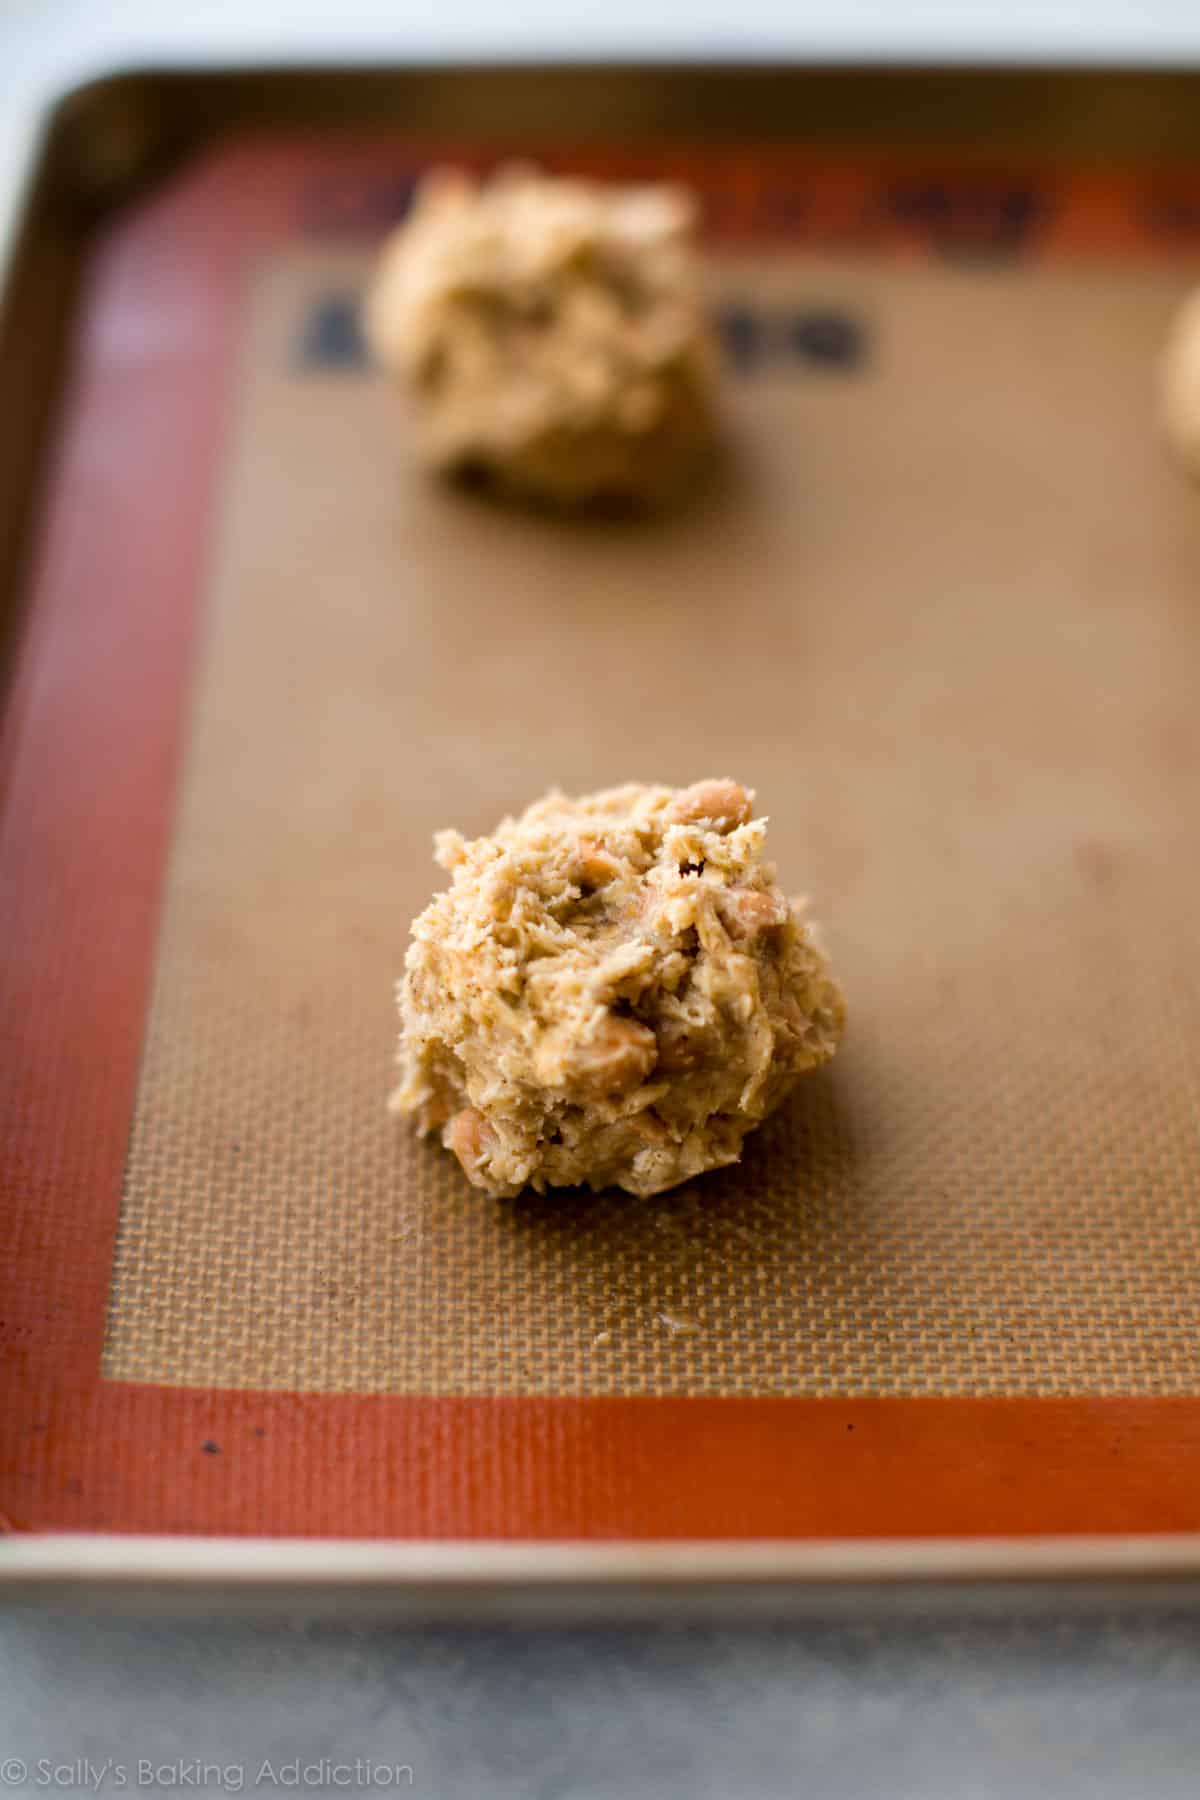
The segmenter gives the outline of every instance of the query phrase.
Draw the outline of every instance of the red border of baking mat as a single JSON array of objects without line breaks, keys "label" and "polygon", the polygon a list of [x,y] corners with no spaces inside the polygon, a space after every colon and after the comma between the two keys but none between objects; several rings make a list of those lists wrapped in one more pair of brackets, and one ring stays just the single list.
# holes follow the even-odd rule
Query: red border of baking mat
[{"label": "red border of baking mat", "polygon": [[[267,248],[304,234],[378,231],[427,146],[296,142],[231,146],[138,206],[108,232],[93,257],[15,680],[0,743],[0,998],[7,1071],[0,1102],[0,1199],[5,1211],[0,1507],[14,1529],[512,1538],[841,1537],[1160,1531],[1200,1529],[1200,1399],[377,1398],[183,1389],[104,1382],[98,1375],[110,1271],[220,459],[248,264]],[[947,182],[936,159],[660,148],[542,158],[615,174],[650,169],[692,179],[706,190],[716,234],[917,254],[950,251],[1151,255],[1200,251],[1200,176],[1168,173],[1014,172],[973,164]]]}]

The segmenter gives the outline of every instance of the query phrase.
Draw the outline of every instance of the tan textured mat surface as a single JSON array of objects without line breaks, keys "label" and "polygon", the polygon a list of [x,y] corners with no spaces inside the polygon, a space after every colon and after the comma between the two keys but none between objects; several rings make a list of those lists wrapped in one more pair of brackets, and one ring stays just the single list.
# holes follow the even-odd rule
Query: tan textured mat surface
[{"label": "tan textured mat surface", "polygon": [[[319,297],[354,284],[362,264],[325,255],[266,269],[256,294],[166,904],[115,1267],[104,1373],[122,1380],[368,1392],[806,1394],[1184,1393],[1200,1391],[1200,839],[1190,802],[1200,770],[1200,502],[1166,468],[1151,428],[1150,363],[1181,280],[1178,270],[888,268],[779,259],[718,270],[720,294],[756,305],[845,307],[866,323],[870,354],[853,374],[777,360],[729,384],[730,462],[699,504],[660,524],[568,526],[431,488],[405,465],[398,414],[380,383],[351,369],[298,369],[294,352]],[[608,1196],[492,1204],[472,1194],[451,1159],[386,1116],[394,1033],[392,991],[411,918],[438,880],[428,841],[440,824],[481,831],[554,781],[576,790],[633,778],[684,782],[710,772],[756,784],[785,881],[810,893],[852,1005],[847,1048],[750,1147],[743,1166],[649,1203]]]}]

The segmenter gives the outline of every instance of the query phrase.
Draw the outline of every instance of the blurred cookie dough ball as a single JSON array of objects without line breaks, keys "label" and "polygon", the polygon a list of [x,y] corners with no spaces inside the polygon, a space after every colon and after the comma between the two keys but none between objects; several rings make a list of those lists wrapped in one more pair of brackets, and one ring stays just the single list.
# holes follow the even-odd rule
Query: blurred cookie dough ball
[{"label": "blurred cookie dough ball", "polygon": [[766,821],[752,816],[753,795],[733,780],[704,780],[686,789],[632,784],[573,800],[555,792],[471,843],[449,830],[437,838],[437,858],[453,879],[416,920],[400,989],[402,1082],[391,1104],[426,1132],[438,1131],[472,1183],[495,1197],[582,1183],[650,1196],[709,1169],[738,1161],[744,1138],[791,1090],[799,1077],[832,1057],[843,1031],[846,1003],[801,902],[787,899],[764,855]]},{"label": "blurred cookie dough ball", "polygon": [[420,185],[411,216],[385,246],[367,299],[364,322],[373,352],[413,391],[424,455],[436,469],[481,474],[506,489],[563,506],[603,499],[657,502],[671,497],[691,473],[712,433],[717,355],[701,298],[693,248],[695,205],[686,191],[668,186],[608,187],[513,166],[480,183],[459,172],[435,171]]},{"label": "blurred cookie dough ball", "polygon": [[1185,301],[1172,322],[1162,360],[1160,372],[1160,405],[1163,427],[1170,445],[1181,464],[1194,478],[1200,480],[1200,289]]}]

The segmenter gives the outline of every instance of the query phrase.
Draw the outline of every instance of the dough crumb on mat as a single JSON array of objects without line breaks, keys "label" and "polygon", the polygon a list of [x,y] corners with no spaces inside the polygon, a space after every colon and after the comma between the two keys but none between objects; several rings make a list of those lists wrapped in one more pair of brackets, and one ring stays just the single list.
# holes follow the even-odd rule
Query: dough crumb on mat
[{"label": "dough crumb on mat", "polygon": [[435,469],[486,474],[501,487],[564,506],[603,498],[655,502],[670,498],[694,468],[712,432],[717,357],[701,296],[693,251],[696,206],[687,191],[671,186],[608,187],[511,164],[481,184],[457,170],[436,170],[422,181],[409,219],[386,244],[365,306],[366,332],[374,352],[415,394],[423,453]]},{"label": "dough crumb on mat", "polygon": [[1185,301],[1175,316],[1169,331],[1160,369],[1160,413],[1165,434],[1180,463],[1195,479],[1200,479],[1200,289],[1196,289]]},{"label": "dough crumb on mat", "polygon": [[428,1132],[438,1130],[473,1184],[498,1197],[578,1183],[651,1195],[739,1157],[745,1135],[786,1096],[798,1077],[833,1056],[844,1027],[845,1001],[800,901],[787,900],[763,854],[767,821],[752,817],[753,792],[722,778],[680,789],[632,784],[574,799],[554,791],[486,836],[467,842],[454,830],[438,833],[435,856],[453,879],[414,922],[400,997],[402,1081],[390,1104]]}]

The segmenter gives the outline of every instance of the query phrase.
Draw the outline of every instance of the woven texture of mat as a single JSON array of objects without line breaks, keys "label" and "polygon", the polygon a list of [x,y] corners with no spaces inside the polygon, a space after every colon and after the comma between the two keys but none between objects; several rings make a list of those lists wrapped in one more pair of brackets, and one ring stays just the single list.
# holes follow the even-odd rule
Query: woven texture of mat
[{"label": "woven texture of mat", "polygon": [[[822,367],[773,351],[729,381],[727,461],[695,505],[658,524],[568,525],[439,490],[408,466],[401,415],[379,381],[355,366],[304,363],[300,351],[321,308],[362,281],[353,256],[290,259],[264,272],[255,295],[167,891],[115,1264],[104,1373],[119,1380],[352,1392],[817,1395],[1175,1394],[1200,1390],[1200,837],[1190,805],[1200,761],[1200,501],[1167,468],[1152,430],[1151,366],[1180,272],[938,269],[779,259],[718,268],[718,297],[781,332],[792,309],[834,309],[864,333],[860,367]],[[428,854],[435,827],[478,832],[554,783],[576,791],[627,779],[682,781],[729,773],[757,787],[784,882],[811,895],[851,1004],[845,1052],[749,1144],[743,1165],[652,1201],[575,1195],[492,1204],[468,1188],[454,1161],[386,1115],[395,1030],[392,994],[412,917],[441,879]]]}]

